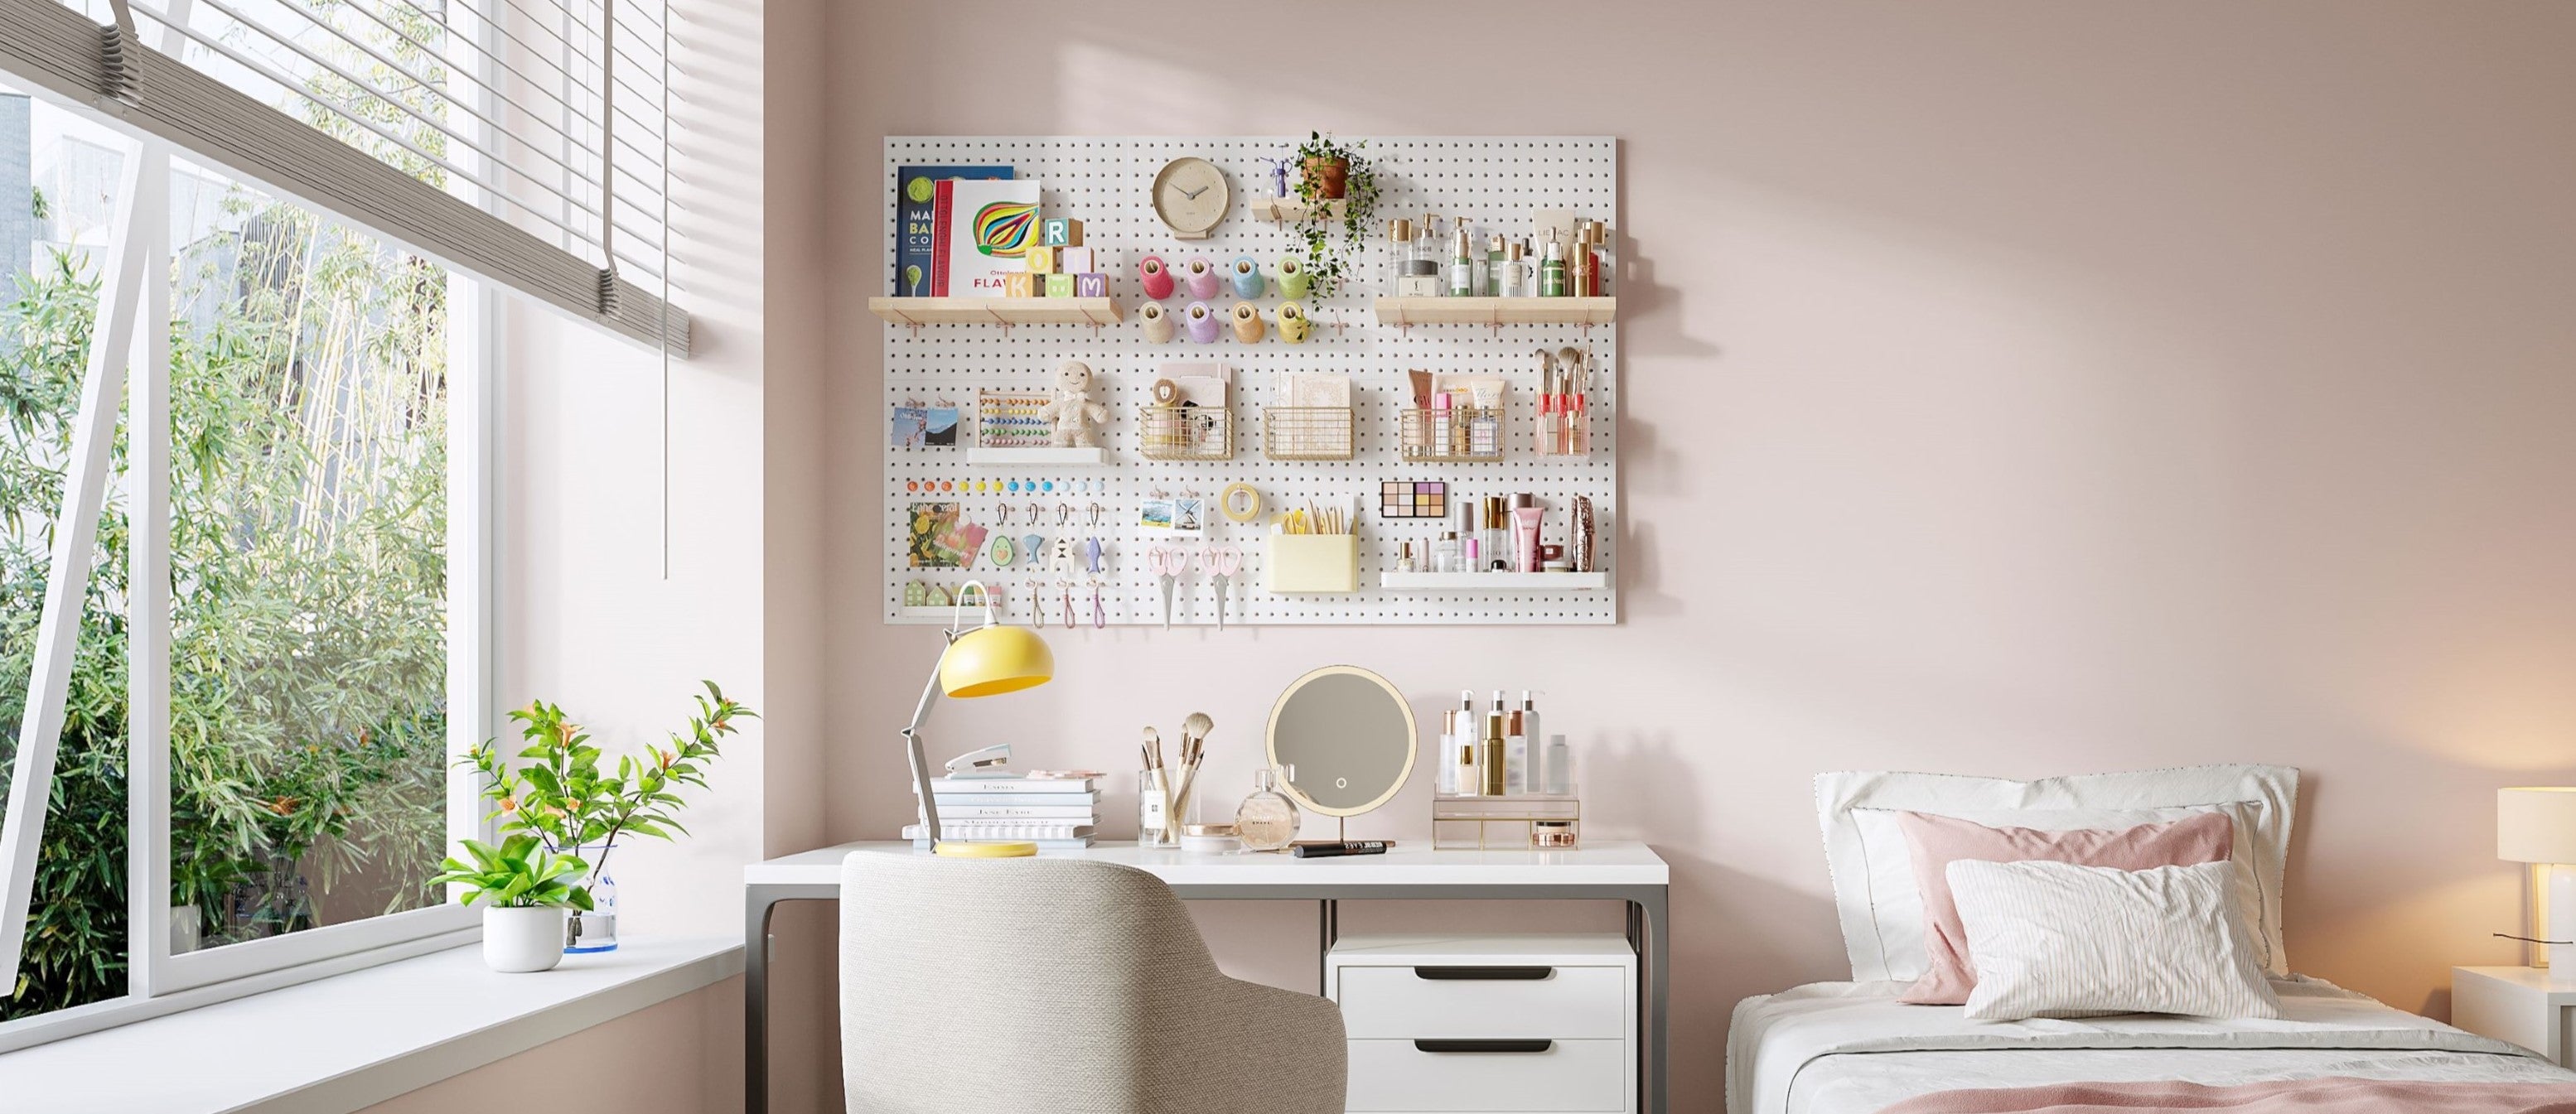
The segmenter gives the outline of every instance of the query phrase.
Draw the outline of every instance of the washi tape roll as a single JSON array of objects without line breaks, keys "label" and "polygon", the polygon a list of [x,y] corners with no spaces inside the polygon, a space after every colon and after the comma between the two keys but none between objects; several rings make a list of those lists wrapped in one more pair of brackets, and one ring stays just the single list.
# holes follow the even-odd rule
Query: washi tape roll
[{"label": "washi tape roll", "polygon": [[1229,521],[1240,524],[1255,521],[1261,513],[1262,499],[1257,490],[1243,482],[1235,482],[1221,492],[1220,510]]},{"label": "washi tape roll", "polygon": [[1230,267],[1230,281],[1236,295],[1241,298],[1258,298],[1264,293],[1266,280],[1256,260],[1248,255],[1236,257]]},{"label": "washi tape roll", "polygon": [[1158,300],[1168,298],[1174,293],[1175,280],[1165,263],[1159,256],[1148,255],[1139,260],[1138,266],[1140,283],[1147,298]]},{"label": "washi tape roll", "polygon": [[[1175,327],[1168,313],[1159,303],[1147,302],[1140,307],[1140,316],[1143,332],[1149,342],[1159,344],[1171,341],[1175,335]],[[1164,282],[1167,287],[1171,281],[1167,273],[1164,277]]]},{"label": "washi tape roll", "polygon": [[1258,343],[1263,337],[1266,325],[1256,305],[1248,301],[1236,303],[1230,314],[1236,339],[1244,344]]}]

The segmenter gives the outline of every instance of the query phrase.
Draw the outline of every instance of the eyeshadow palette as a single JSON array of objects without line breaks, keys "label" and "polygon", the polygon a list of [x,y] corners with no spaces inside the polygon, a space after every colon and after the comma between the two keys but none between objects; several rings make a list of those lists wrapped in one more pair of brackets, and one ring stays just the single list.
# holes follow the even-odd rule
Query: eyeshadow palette
[{"label": "eyeshadow palette", "polygon": [[1384,518],[1431,519],[1446,518],[1449,512],[1447,483],[1439,481],[1386,481],[1381,484],[1380,513]]}]

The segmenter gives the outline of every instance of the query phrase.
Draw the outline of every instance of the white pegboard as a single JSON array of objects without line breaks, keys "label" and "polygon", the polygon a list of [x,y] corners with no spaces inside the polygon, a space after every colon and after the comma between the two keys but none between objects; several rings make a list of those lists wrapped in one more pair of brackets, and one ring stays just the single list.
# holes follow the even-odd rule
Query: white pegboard
[{"label": "white pegboard", "polygon": [[[1226,624],[1605,624],[1617,621],[1617,326],[1377,326],[1371,313],[1384,237],[1374,236],[1353,277],[1332,299],[1304,301],[1319,328],[1304,345],[1282,344],[1276,333],[1276,262],[1295,248],[1294,227],[1277,228],[1250,208],[1274,181],[1266,161],[1294,151],[1294,137],[888,137],[883,164],[887,255],[879,274],[892,274],[897,169],[909,165],[1012,164],[1019,179],[1041,179],[1043,216],[1079,218],[1128,320],[1112,326],[885,325],[881,431],[903,401],[947,399],[962,409],[957,448],[903,448],[886,438],[882,522],[884,616],[889,623],[946,623],[949,614],[902,607],[904,584],[917,579],[953,588],[972,578],[1000,587],[1007,622],[1062,626],[1066,579],[1024,562],[1000,569],[979,555],[972,570],[908,568],[907,525],[912,502],[957,501],[969,520],[1012,536],[1099,538],[1108,556],[1098,595],[1108,625],[1159,625],[1162,599],[1147,550],[1172,534],[1136,525],[1142,499],[1154,491],[1202,496],[1210,509],[1206,542],[1239,546],[1245,558],[1227,596]],[[1618,229],[1615,141],[1608,137],[1370,137],[1364,137],[1381,189],[1377,220],[1432,212],[1524,239],[1535,208],[1565,208]],[[1593,591],[1386,592],[1377,586],[1409,539],[1425,564],[1443,522],[1380,518],[1375,494],[1382,480],[1446,480],[1453,500],[1529,491],[1548,507],[1547,542],[1566,543],[1571,496],[1589,496],[1597,517],[1596,567],[1608,571],[1610,587]],[[1089,363],[1112,417],[1103,431],[1109,467],[1004,468],[967,465],[977,390],[1044,390],[1066,357]],[[1360,590],[1344,595],[1271,594],[1261,587],[1266,525],[1231,523],[1214,511],[1220,491],[1239,480],[1259,490],[1270,509],[1359,495]],[[1221,268],[1248,253],[1273,277],[1258,304],[1270,326],[1260,344],[1147,341],[1135,310],[1146,301],[1134,268],[1149,253],[1175,267],[1203,254]],[[1504,460],[1488,464],[1402,463],[1396,436],[1410,369],[1500,375],[1510,380]],[[1137,456],[1135,412],[1164,361],[1219,361],[1233,367],[1234,459],[1180,464]],[[1349,462],[1271,461],[1261,451],[1261,419],[1277,372],[1342,371],[1353,376],[1357,456]],[[1588,349],[1589,458],[1557,461],[1528,452],[1538,378],[1534,350],[1570,346]],[[1149,187],[1164,163],[1186,155],[1209,159],[1227,173],[1233,209],[1209,240],[1179,241],[1153,212]],[[1205,567],[1194,565],[1175,591],[1173,625],[1214,625],[1215,590]],[[1069,591],[1078,626],[1090,627],[1094,579],[1077,565]],[[969,487],[1052,480],[1056,493],[978,494]],[[1238,300],[1229,287],[1208,302],[1221,314]],[[1162,304],[1176,314],[1191,301],[1184,288]],[[907,485],[945,483],[959,491],[907,491]],[[1032,529],[1024,519],[1033,501],[1046,521]],[[1074,512],[1065,526],[1053,522],[1059,502]],[[1101,524],[1089,525],[1087,509],[1100,504]]]}]

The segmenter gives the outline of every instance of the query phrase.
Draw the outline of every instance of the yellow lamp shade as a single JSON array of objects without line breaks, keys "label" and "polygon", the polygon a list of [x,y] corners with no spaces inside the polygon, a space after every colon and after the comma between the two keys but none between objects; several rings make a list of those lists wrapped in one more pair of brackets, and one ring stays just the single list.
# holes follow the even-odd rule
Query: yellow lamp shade
[{"label": "yellow lamp shade", "polygon": [[2576,787],[2515,787],[2498,790],[2498,857],[2503,860],[2529,863],[2576,864]]},{"label": "yellow lamp shade", "polygon": [[1052,654],[1045,641],[1030,628],[994,624],[960,634],[947,648],[940,662],[939,675],[942,690],[951,698],[972,698],[1003,694],[1043,684],[1051,679],[1054,666]]}]

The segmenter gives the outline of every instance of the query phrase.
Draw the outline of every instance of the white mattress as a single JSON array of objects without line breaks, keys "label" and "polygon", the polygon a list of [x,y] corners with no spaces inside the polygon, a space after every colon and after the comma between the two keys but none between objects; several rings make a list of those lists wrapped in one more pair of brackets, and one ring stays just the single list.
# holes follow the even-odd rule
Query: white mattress
[{"label": "white mattress", "polygon": [[1922,1094],[1961,1088],[2021,1087],[2063,1082],[2173,1080],[2218,1084],[2326,1076],[2447,1081],[2576,1082],[2576,1075],[2514,1046],[2470,1034],[2319,981],[2295,978],[2275,981],[2285,1015],[2279,1020],[2227,1021],[2148,1015],[1993,1023],[1965,1020],[1959,1007],[1909,1006],[1895,1001],[1909,983],[1819,983],[1744,1001],[1736,1008],[1730,1033],[1727,1074],[1729,1114],[1872,1114],[1892,1103]]}]

